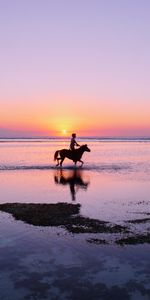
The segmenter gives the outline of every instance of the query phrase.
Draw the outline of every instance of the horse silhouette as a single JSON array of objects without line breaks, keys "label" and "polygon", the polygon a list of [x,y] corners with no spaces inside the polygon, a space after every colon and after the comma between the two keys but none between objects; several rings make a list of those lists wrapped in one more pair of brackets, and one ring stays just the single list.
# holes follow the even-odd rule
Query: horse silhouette
[{"label": "horse silhouette", "polygon": [[76,194],[79,188],[84,189],[82,190],[87,190],[88,186],[90,182],[89,181],[85,181],[82,175],[84,174],[79,169],[69,170],[70,171],[61,169],[56,171],[54,175],[54,180],[55,184],[59,184],[65,186],[69,185],[72,201],[76,200]]},{"label": "horse silhouette", "polygon": [[[65,149],[57,150],[54,155],[54,161],[57,160],[57,162],[56,166],[62,166],[62,164],[65,158],[67,158],[71,160],[76,164],[78,161],[81,162],[81,167],[83,164],[83,160],[82,162],[81,158],[84,152],[88,152],[92,151],[88,148],[87,144],[80,146],[78,149],[72,150]],[[61,157],[58,157],[59,156]]]},{"label": "horse silhouette", "polygon": [[[54,161],[57,160],[57,165],[55,166],[62,166],[62,164],[64,160],[66,157],[72,160],[75,164],[76,166],[77,161],[81,162],[81,167],[83,164],[83,160],[82,162],[81,158],[84,152],[89,152],[91,151],[88,147],[87,145],[83,145],[78,148],[79,149],[71,150],[65,149],[57,150],[54,155]],[[60,159],[60,163],[59,161]],[[61,157],[58,157],[59,156]]]}]

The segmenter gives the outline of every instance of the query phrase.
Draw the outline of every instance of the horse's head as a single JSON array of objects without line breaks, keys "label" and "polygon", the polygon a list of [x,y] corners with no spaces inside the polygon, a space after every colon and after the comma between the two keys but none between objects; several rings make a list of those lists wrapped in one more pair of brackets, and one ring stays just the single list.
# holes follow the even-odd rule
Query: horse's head
[{"label": "horse's head", "polygon": [[84,151],[88,152],[92,151],[88,148],[87,144],[80,146],[82,147]]}]

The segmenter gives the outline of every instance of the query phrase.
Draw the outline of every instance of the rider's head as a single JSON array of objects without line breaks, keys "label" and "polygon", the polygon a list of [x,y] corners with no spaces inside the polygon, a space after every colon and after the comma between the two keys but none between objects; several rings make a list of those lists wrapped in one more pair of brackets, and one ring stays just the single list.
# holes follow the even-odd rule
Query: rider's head
[{"label": "rider's head", "polygon": [[76,138],[76,133],[73,133],[72,136],[74,138]]}]

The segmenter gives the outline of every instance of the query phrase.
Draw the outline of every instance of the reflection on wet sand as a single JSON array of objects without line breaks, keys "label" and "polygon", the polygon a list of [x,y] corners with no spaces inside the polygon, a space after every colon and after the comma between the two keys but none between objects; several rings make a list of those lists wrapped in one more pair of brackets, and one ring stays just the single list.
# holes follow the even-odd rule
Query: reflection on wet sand
[{"label": "reflection on wet sand", "polygon": [[54,180],[55,184],[65,185],[69,185],[70,190],[71,194],[72,201],[76,200],[76,195],[77,191],[81,188],[82,189],[87,190],[88,186],[90,182],[89,180],[87,181],[84,180],[83,175],[83,171],[78,169],[71,170],[67,170],[59,169],[61,170],[56,170],[54,174]]}]

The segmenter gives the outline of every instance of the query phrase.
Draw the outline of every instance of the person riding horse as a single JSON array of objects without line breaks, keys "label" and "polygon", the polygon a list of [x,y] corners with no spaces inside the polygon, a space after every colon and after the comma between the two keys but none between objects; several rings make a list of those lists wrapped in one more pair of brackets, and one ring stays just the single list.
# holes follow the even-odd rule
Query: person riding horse
[{"label": "person riding horse", "polygon": [[79,147],[80,145],[76,142],[75,137],[76,139],[76,133],[73,133],[72,136],[70,144],[70,150],[73,151],[75,150],[75,146]]},{"label": "person riding horse", "polygon": [[[70,144],[70,149],[65,149],[57,150],[54,154],[54,161],[58,160],[56,166],[58,166],[62,167],[62,164],[65,158],[67,158],[71,160],[75,163],[75,167],[77,162],[81,162],[81,167],[83,164],[83,160],[82,162],[81,158],[84,152],[88,152],[92,151],[88,148],[87,144],[81,146],[76,142],[75,137],[76,139],[76,134],[74,133],[73,132]],[[75,146],[80,147],[77,149],[75,149]]]},{"label": "person riding horse", "polygon": [[81,162],[81,167],[83,164],[83,160],[82,162],[81,158],[84,152],[88,152],[92,151],[88,148],[87,144],[85,144],[81,146],[77,149],[74,149],[73,151],[69,149],[65,149],[57,150],[54,154],[54,161],[58,160],[57,161],[56,167],[57,166],[63,167],[62,166],[62,164],[65,158],[67,158],[73,161],[75,164],[75,166],[77,162]]}]

